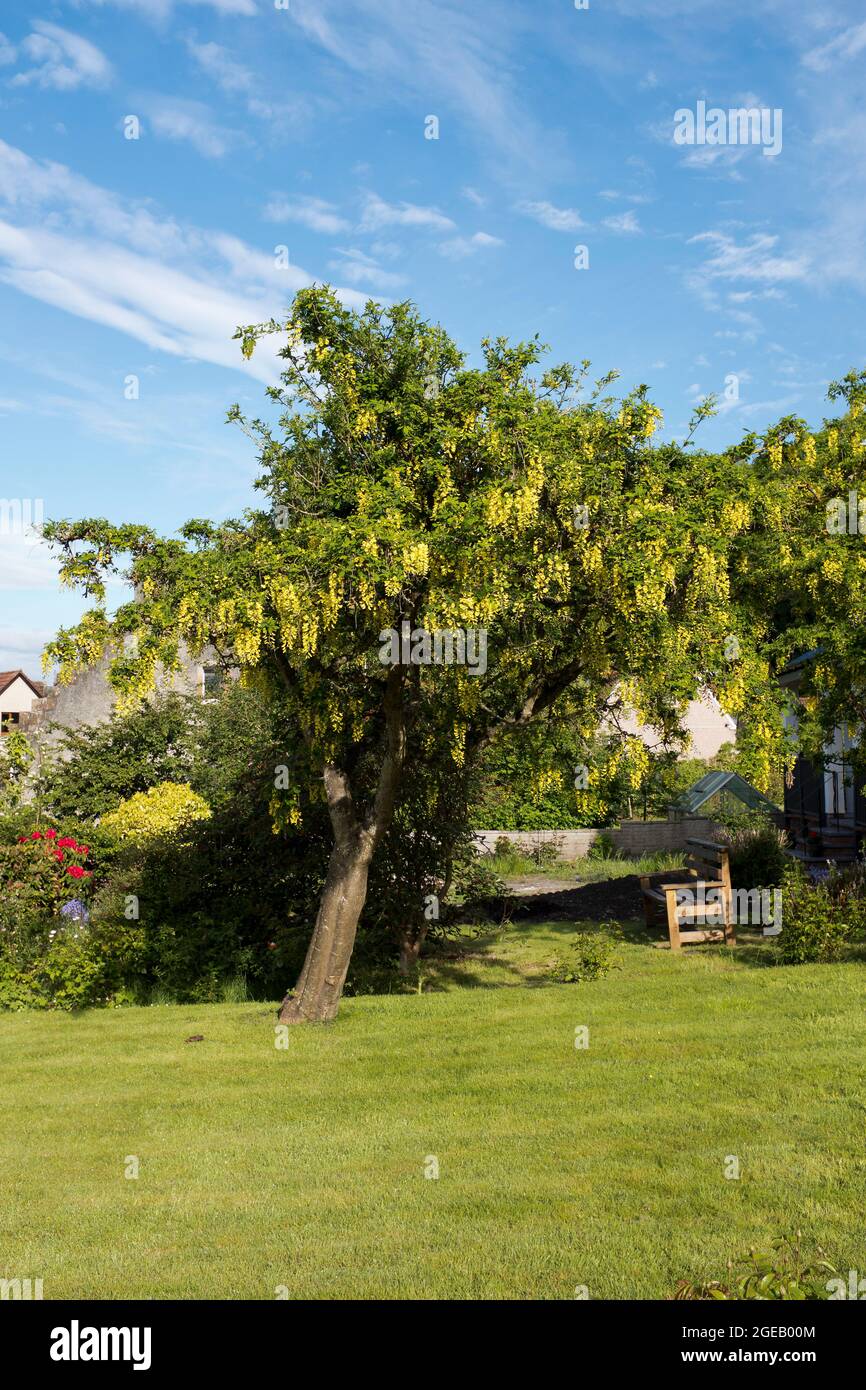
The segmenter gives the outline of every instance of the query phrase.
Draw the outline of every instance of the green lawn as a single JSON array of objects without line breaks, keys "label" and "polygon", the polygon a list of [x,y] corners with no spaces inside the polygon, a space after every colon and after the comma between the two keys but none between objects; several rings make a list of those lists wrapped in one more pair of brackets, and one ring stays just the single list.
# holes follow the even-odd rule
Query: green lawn
[{"label": "green lawn", "polygon": [[[548,985],[542,970],[575,929],[548,924],[470,941],[466,958],[427,968],[425,994],[345,1000],[335,1026],[292,1030],[287,1051],[274,1048],[274,1010],[253,1004],[96,1011],[77,1016],[30,1014],[0,1017],[0,1276],[43,1277],[45,1297],[271,1298],[282,1284],[292,1297],[569,1298],[584,1284],[593,1298],[665,1297],[680,1277],[720,1277],[729,1256],[798,1226],[844,1270],[866,1267],[863,1225],[866,1020],[863,964],[763,969],[760,948],[702,950],[676,958],[635,936],[620,947],[621,968],[594,984]],[[724,1178],[726,1155],[739,1156],[741,1179]],[[589,1050],[574,1049],[577,1025],[590,1028]],[[423,1176],[428,1155],[438,1158],[439,1180]],[[124,1178],[125,1161],[140,1159],[139,1179]]]}]

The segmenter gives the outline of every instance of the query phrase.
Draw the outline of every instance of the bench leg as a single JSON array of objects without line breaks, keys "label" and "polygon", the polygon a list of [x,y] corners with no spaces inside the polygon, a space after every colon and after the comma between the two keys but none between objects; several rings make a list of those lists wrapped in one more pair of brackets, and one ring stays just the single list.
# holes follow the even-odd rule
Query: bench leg
[{"label": "bench leg", "polygon": [[[645,921],[648,928],[652,928],[655,924],[655,917],[654,904],[644,891],[643,894],[643,902],[645,917]],[[642,876],[640,880],[641,889],[645,890],[650,887],[650,881],[648,876]]]},{"label": "bench leg", "polygon": [[681,946],[679,926],[677,915],[677,902],[676,893],[666,893],[667,921],[671,946],[671,951],[681,951]]},{"label": "bench leg", "polygon": [[724,899],[724,926],[725,944],[729,947],[736,947],[736,942],[735,925],[733,919],[731,895],[726,893]]}]

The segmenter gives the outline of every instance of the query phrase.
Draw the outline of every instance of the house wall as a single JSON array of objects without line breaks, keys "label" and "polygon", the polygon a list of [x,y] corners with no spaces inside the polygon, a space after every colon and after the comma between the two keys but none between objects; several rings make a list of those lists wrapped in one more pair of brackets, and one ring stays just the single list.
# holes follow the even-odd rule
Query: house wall
[{"label": "house wall", "polygon": [[0,710],[4,713],[28,713],[35,703],[39,704],[39,698],[25,681],[17,677],[0,696]]},{"label": "house wall", "polygon": [[[690,743],[683,753],[682,757],[706,759],[713,757],[725,743],[736,742],[736,721],[723,711],[713,696],[707,694],[700,699],[689,701],[683,722],[683,726],[690,736]],[[632,712],[626,711],[618,716],[617,725],[624,732],[639,737],[651,748],[659,743],[659,732],[645,724],[641,724]],[[605,720],[602,724],[602,731],[612,728],[611,721]]]},{"label": "house wall", "polygon": [[[68,685],[55,685],[48,691],[45,699],[36,703],[40,706],[22,725],[30,732],[37,733],[48,744],[55,740],[62,729],[73,729],[105,723],[111,719],[117,698],[107,679],[110,658],[106,657],[95,666],[78,674]],[[173,691],[202,697],[204,684],[204,664],[187,658],[179,672],[157,678],[157,687],[160,692]]]}]

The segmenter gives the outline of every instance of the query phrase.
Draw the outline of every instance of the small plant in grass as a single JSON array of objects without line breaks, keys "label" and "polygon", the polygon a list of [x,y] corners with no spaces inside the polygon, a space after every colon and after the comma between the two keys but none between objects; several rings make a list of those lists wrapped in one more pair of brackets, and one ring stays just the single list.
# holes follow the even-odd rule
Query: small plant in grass
[{"label": "small plant in grass", "polygon": [[727,1282],[718,1280],[696,1283],[683,1279],[679,1281],[672,1296],[673,1300],[706,1300],[819,1301],[828,1299],[827,1282],[839,1272],[824,1258],[824,1253],[818,1246],[812,1257],[807,1259],[802,1250],[800,1231],[795,1236],[783,1235],[774,1240],[770,1252],[750,1249],[748,1257],[729,1262]]},{"label": "small plant in grass", "polygon": [[[613,944],[608,935],[599,932],[581,936],[571,945],[566,954],[554,958],[549,967],[549,977],[559,983],[581,983],[604,978],[616,965]],[[617,931],[617,924],[612,922],[605,925],[609,931]]]}]

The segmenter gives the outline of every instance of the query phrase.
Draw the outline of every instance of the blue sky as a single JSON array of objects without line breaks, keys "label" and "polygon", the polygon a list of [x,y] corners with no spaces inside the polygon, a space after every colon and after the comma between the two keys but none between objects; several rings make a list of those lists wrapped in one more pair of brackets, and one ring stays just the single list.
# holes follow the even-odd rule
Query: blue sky
[{"label": "blue sky", "polygon": [[[264,354],[245,367],[232,336],[236,324],[280,314],[300,285],[328,279],[351,301],[411,297],[473,354],[482,335],[543,336],[557,360],[590,358],[597,373],[619,369],[624,387],[646,381],[665,415],[665,435],[682,436],[696,401],[735,375],[739,394],[701,432],[708,446],[723,445],[789,411],[819,421],[828,381],[866,363],[866,116],[862,109],[866,24],[863,0],[727,0],[588,0],[467,0],[247,0],[71,0],[27,6],[0,2],[0,495],[43,502],[46,517],[101,515],[173,530],[188,517],[236,515],[252,498],[255,458],[247,438],[223,420],[232,401],[258,412],[275,364]],[[32,536],[0,535],[0,669],[22,666],[36,676],[41,646],[82,604],[57,586],[55,564]],[[782,111],[782,148],[771,158],[756,144],[677,145],[674,114],[701,101],[723,110],[743,106]],[[589,268],[575,269],[575,246],[588,247]],[[424,138],[435,115],[439,139]]]}]

